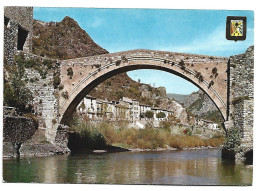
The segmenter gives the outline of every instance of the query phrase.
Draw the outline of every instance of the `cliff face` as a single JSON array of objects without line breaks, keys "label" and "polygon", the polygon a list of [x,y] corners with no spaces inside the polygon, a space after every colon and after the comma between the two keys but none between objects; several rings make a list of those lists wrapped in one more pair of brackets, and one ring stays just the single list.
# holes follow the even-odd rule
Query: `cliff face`
[{"label": "cliff face", "polygon": [[[33,53],[39,55],[51,58],[64,59],[69,59],[73,58],[104,54],[109,53],[107,51],[96,44],[86,32],[82,29],[80,27],[76,21],[69,17],[65,17],[61,22],[50,22],[48,23],[35,20],[33,26]],[[163,87],[154,88],[147,84],[140,83],[133,80],[125,73],[121,73],[103,82],[90,92],[90,95],[100,99],[117,100],[121,99],[123,97],[128,97],[133,99],[137,99],[140,103],[146,104],[152,107],[159,107],[164,109],[173,110],[176,112],[176,117],[181,117],[183,122],[187,121],[187,114],[185,109],[175,101],[167,97],[165,88]]]},{"label": "cliff face", "polygon": [[181,101],[181,104],[190,112],[194,115],[199,117],[217,122],[221,122],[222,120],[221,114],[220,113],[215,105],[209,97],[201,90],[194,92]]}]

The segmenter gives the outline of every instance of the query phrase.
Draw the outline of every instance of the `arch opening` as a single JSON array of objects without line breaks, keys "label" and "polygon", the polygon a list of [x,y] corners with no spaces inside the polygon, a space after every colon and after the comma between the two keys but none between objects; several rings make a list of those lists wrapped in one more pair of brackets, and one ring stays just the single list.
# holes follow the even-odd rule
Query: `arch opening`
[{"label": "arch opening", "polygon": [[137,64],[135,65],[128,65],[121,67],[118,68],[108,72],[94,79],[77,94],[66,109],[60,121],[63,124],[68,124],[69,120],[76,108],[80,102],[84,97],[86,95],[91,92],[94,88],[106,80],[118,74],[125,72],[141,69],[152,69],[159,70],[171,73],[184,79],[190,82],[201,90],[207,95],[217,108],[223,119],[225,122],[225,118],[219,107],[216,103],[214,99],[202,88],[200,83],[196,83],[195,81],[181,73],[172,69],[163,66],[159,66],[146,64]]}]

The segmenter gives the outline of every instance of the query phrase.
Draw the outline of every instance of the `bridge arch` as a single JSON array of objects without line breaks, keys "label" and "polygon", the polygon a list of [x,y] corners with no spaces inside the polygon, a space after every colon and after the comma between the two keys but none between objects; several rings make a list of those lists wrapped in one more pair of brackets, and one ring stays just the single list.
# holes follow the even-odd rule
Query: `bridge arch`
[{"label": "bridge arch", "polygon": [[[109,78],[120,73],[140,69],[153,69],[165,71],[181,77],[192,83],[205,92],[213,102],[221,113],[224,120],[226,120],[227,114],[227,103],[225,93],[218,87],[223,84],[227,86],[226,73],[226,69],[227,59],[219,59],[219,57],[215,57],[213,63],[211,58],[203,56],[205,61],[203,63],[198,55],[176,54],[170,56],[164,52],[163,56],[153,55],[155,54],[149,55],[150,52],[144,56],[130,54],[123,52],[118,55],[114,56],[114,54],[102,55],[99,57],[90,57],[63,61],[61,65],[61,70],[62,82],[64,85],[64,91],[68,91],[68,99],[64,99],[61,95],[59,104],[60,110],[60,122],[65,124],[75,110],[77,106],[84,97],[87,94],[98,85]],[[207,66],[215,69],[217,65],[220,65],[219,69],[221,73],[219,79],[215,79],[215,84],[210,76],[205,74],[201,65]],[[69,79],[66,73],[68,68],[72,68],[76,75]],[[193,62],[189,62],[191,58]],[[208,66],[204,64],[208,62]],[[227,90],[225,86],[223,90]],[[198,58],[200,59],[193,59]]]}]

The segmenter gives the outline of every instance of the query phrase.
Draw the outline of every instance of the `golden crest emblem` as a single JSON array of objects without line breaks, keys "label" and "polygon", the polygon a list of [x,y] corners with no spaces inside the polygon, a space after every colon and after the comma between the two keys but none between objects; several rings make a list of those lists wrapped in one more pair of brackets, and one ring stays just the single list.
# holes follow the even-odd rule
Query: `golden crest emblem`
[{"label": "golden crest emblem", "polygon": [[243,36],[243,20],[231,20],[230,31],[230,35],[233,36]]}]

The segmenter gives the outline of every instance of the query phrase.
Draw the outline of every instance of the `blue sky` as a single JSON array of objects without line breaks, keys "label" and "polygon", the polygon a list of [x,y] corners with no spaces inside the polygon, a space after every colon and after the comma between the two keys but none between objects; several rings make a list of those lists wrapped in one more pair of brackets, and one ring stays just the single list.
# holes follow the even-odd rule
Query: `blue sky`
[{"label": "blue sky", "polygon": [[[249,46],[254,44],[254,13],[251,11],[231,11],[209,10],[196,10],[138,9],[98,9],[76,8],[42,8],[36,7],[34,10],[34,19],[45,21],[61,21],[65,16],[69,16],[76,20],[79,24],[91,37],[96,43],[110,52],[115,52],[136,49],[142,49],[163,50],[177,52],[201,54],[228,57],[232,55],[243,53]],[[193,85],[193,84],[175,75],[161,71],[151,70],[135,70],[127,73],[134,80],[140,79],[144,83],[153,84],[157,87],[162,86],[166,87],[167,93],[171,93],[188,94],[199,89]],[[247,39],[244,41],[233,42],[225,39],[225,25],[227,16],[247,16]]]}]

